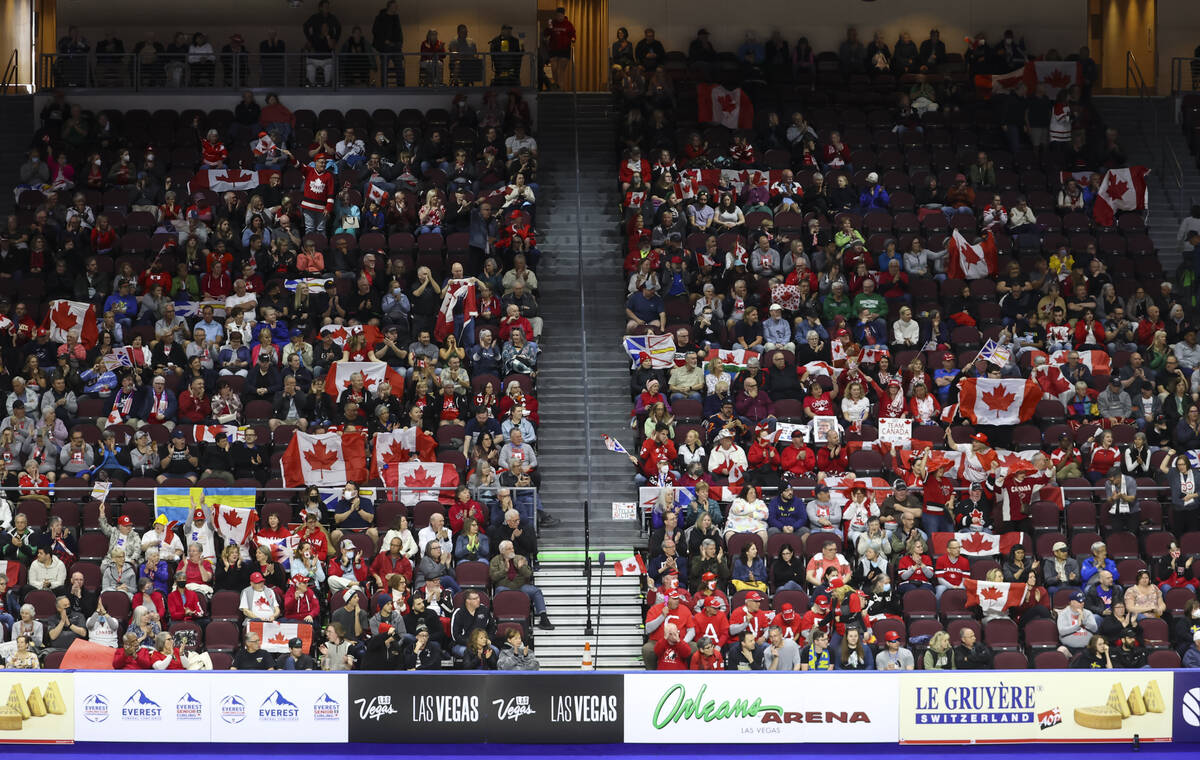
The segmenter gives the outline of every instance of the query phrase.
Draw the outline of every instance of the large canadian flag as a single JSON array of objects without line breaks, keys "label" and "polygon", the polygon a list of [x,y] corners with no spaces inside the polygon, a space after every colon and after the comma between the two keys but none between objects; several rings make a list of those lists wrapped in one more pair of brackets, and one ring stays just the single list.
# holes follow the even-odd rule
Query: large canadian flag
[{"label": "large canadian flag", "polygon": [[248,621],[247,626],[248,632],[258,634],[264,650],[276,653],[287,653],[289,649],[288,642],[293,638],[300,638],[303,643],[302,651],[307,653],[311,650],[313,635],[313,627],[307,623],[270,622],[262,621]]},{"label": "large canadian flag", "polygon": [[1037,404],[1041,400],[1043,393],[1040,387],[1034,380],[1017,378],[1011,379],[967,378],[962,381],[960,386],[959,413],[976,425],[1013,425],[1030,420]]},{"label": "large canadian flag", "polygon": [[995,74],[991,76],[992,95],[1004,94],[1016,91],[1020,85],[1027,84],[1026,67],[1023,66],[1019,68],[1004,74]]},{"label": "large canadian flag", "polygon": [[753,106],[747,94],[740,88],[729,90],[719,85],[702,83],[697,85],[698,113],[698,121],[702,123],[715,123],[731,129],[751,129],[754,125],[754,113]]},{"label": "large canadian flag", "polygon": [[[1088,367],[1090,372],[1094,374],[1111,374],[1111,358],[1106,351],[1092,349],[1078,351],[1079,360]],[[1066,350],[1061,350],[1051,355],[1050,362],[1055,365],[1065,366],[1070,352]]]},{"label": "large canadian flag", "polygon": [[233,168],[229,169],[211,169],[199,171],[188,184],[189,192],[208,189],[215,192],[222,193],[228,191],[251,190],[266,182],[264,174],[270,170],[257,171]]},{"label": "large canadian flag", "polygon": [[992,582],[966,578],[963,582],[968,594],[966,606],[970,607],[978,605],[983,612],[1002,612],[1006,609],[1017,606],[1021,603],[1028,587],[1022,583]]},{"label": "large canadian flag", "polygon": [[244,441],[244,428],[234,425],[194,425],[192,428],[192,438],[194,442],[201,443],[215,442],[217,433],[226,433],[229,442]]},{"label": "large canadian flag", "polygon": [[369,477],[365,451],[365,433],[349,434],[327,433],[313,436],[296,430],[281,459],[280,464],[285,487],[291,488],[312,485],[323,487],[340,487],[348,482],[363,482]]},{"label": "large canadian flag", "polygon": [[447,503],[453,499],[453,488],[459,484],[459,478],[456,470],[450,463],[409,461],[390,465],[381,471],[381,476],[387,488],[400,489],[400,502],[409,505],[413,505],[420,501],[440,501]]},{"label": "large canadian flag", "polygon": [[216,531],[228,541],[240,545],[244,545],[254,533],[257,517],[256,509],[247,507],[243,508],[225,506],[214,503],[212,506]]},{"label": "large canadian flag", "polygon": [[326,333],[331,335],[334,343],[340,346],[344,346],[351,336],[361,333],[364,335],[365,342],[368,347],[372,347],[383,339],[378,327],[371,325],[354,324],[356,325],[327,325],[321,328],[320,333],[323,337]]},{"label": "large canadian flag", "polygon": [[1026,82],[1029,94],[1033,96],[1038,86],[1042,87],[1047,97],[1053,100],[1057,95],[1059,91],[1081,83],[1081,67],[1079,61],[1038,61],[1027,63],[1025,67]]},{"label": "large canadian flag", "polygon": [[1144,165],[1125,168],[1113,169],[1108,171],[1102,182],[1094,204],[1093,213],[1096,223],[1103,227],[1112,227],[1115,222],[1115,211],[1144,210],[1148,207],[1148,191],[1145,178],[1149,171]]},{"label": "large canadian flag", "polygon": [[364,388],[369,392],[374,392],[385,380],[390,386],[392,395],[399,397],[403,395],[405,385],[403,377],[384,362],[344,362],[338,361],[332,363],[326,375],[325,392],[336,399],[345,390],[351,387],[351,378],[356,372],[363,376]]},{"label": "large canadian flag", "polygon": [[993,233],[989,231],[984,239],[978,244],[971,245],[957,228],[955,229],[947,246],[949,254],[948,267],[948,276],[953,279],[979,279],[995,275],[997,270],[998,251]]},{"label": "large canadian flag", "polygon": [[48,330],[50,339],[55,342],[62,343],[66,342],[68,334],[73,331],[78,331],[79,341],[87,350],[95,346],[98,336],[97,324],[94,305],[88,303],[59,299],[50,302],[50,307],[45,316],[41,327]]},{"label": "large canadian flag", "polygon": [[373,456],[371,462],[371,478],[380,477],[380,473],[394,465],[414,460],[429,462],[436,461],[437,444],[435,438],[422,429],[416,426],[375,434],[373,445]]},{"label": "large canadian flag", "polygon": [[962,554],[971,557],[988,557],[1002,554],[1007,555],[1015,545],[1022,543],[1024,534],[1020,532],[1008,532],[1000,535],[969,531],[967,532],[946,533],[938,532],[931,535],[931,547],[933,552],[938,555],[944,554],[946,545],[951,539],[959,541]]}]

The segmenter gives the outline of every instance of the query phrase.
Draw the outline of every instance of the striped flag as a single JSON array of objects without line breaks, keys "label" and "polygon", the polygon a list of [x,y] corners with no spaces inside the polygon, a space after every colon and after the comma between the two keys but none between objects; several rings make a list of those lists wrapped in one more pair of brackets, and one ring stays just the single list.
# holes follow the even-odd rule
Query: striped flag
[{"label": "striped flag", "polygon": [[653,369],[673,369],[675,365],[675,354],[676,348],[673,336],[669,335],[646,335],[644,336],[624,336],[623,341],[624,350],[631,359],[632,363],[631,369],[636,369],[640,363],[640,355],[647,354],[651,359]]},{"label": "striped flag", "polygon": [[1003,367],[1007,365],[1011,360],[1011,349],[1007,346],[998,344],[992,339],[988,339],[977,355],[977,359],[983,359],[998,366]]},{"label": "striped flag", "polygon": [[628,452],[619,441],[612,437],[602,433],[602,439],[607,450],[617,453],[628,454]]}]

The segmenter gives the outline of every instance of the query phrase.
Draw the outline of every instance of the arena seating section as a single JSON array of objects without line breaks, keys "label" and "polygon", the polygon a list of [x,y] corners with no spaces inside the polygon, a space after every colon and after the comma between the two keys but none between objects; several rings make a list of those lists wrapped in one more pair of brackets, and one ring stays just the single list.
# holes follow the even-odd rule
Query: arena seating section
[{"label": "arena seating section", "polygon": [[[452,117],[449,108],[404,109],[295,111],[294,133],[287,146],[306,158],[318,130],[326,130],[330,146],[338,142],[345,128],[354,127],[369,144],[378,132],[389,139],[388,167],[380,172],[386,180],[396,179],[402,167],[390,167],[405,129],[412,128],[421,147],[414,159],[430,158],[432,165],[425,171],[415,166],[415,182],[396,191],[407,198],[408,217],[389,221],[385,229],[368,233],[363,183],[349,187],[348,203],[362,213],[362,228],[332,235],[340,220],[331,215],[327,230],[302,236],[313,241],[328,263],[323,273],[295,269],[297,246],[289,244],[285,267],[258,272],[269,287],[291,278],[315,275],[332,278],[344,302],[355,290],[362,256],[375,253],[374,310],[363,318],[383,329],[398,324],[400,349],[417,340],[417,327],[432,328],[441,297],[433,307],[399,317],[383,314],[379,306],[394,277],[410,296],[418,286],[417,268],[428,267],[435,282],[445,284],[453,266],[461,263],[468,277],[478,277],[481,312],[474,322],[475,336],[486,328],[496,337],[507,298],[501,277],[512,270],[513,248],[506,242],[532,228],[535,210],[533,202],[504,203],[512,179],[503,141],[518,121],[528,126],[529,113],[513,91],[507,113],[496,101],[477,112],[472,107]],[[89,211],[96,216],[105,215],[119,236],[109,253],[94,256],[101,274],[113,292],[113,277],[128,263],[139,277],[156,261],[166,273],[177,274],[177,266],[185,261],[189,275],[198,281],[212,261],[203,255],[189,259],[185,256],[186,235],[156,213],[131,210],[132,190],[113,186],[85,187],[88,157],[99,155],[105,176],[121,149],[130,149],[135,166],[142,167],[146,153],[155,153],[185,215],[206,219],[213,235],[218,220],[232,216],[236,240],[227,248],[234,256],[236,280],[246,256],[240,237],[247,201],[261,190],[238,191],[235,214],[222,214],[223,195],[208,189],[186,191],[198,171],[201,155],[199,141],[211,127],[228,146],[227,168],[255,169],[250,140],[231,141],[232,110],[103,111],[112,129],[103,139],[94,130],[99,114],[82,114],[93,131],[85,141],[66,145],[55,132],[43,128],[30,144],[38,147],[44,138],[43,160],[64,150],[76,170],[77,188],[58,191],[58,207],[49,209],[52,218],[63,213],[76,192],[82,193]],[[481,458],[494,464],[503,441],[498,432],[492,447],[463,446],[467,423],[481,406],[499,423],[511,406],[525,404],[529,422],[536,426],[536,343],[528,366],[513,368],[500,350],[509,343],[496,340],[494,354],[472,362],[473,345],[462,345],[468,353],[462,364],[472,379],[453,420],[442,415],[442,389],[431,379],[425,397],[418,394],[414,380],[423,368],[414,369],[402,399],[403,413],[383,428],[373,416],[360,422],[370,433],[409,425],[409,410],[416,405],[437,405],[438,413],[424,415],[422,424],[436,441],[436,461],[452,464],[464,485],[475,472]],[[7,492],[12,514],[1,513],[10,529],[12,515],[23,514],[35,531],[29,543],[50,545],[44,530],[51,519],[60,518],[78,546],[76,557],[61,553],[70,574],[82,571],[87,591],[99,594],[124,631],[131,612],[127,593],[101,588],[101,564],[108,552],[109,538],[100,531],[99,503],[88,499],[91,483],[64,473],[53,456],[41,472],[59,475],[48,502],[23,497],[34,491],[45,495],[48,488],[18,488],[17,475],[26,456],[46,461],[47,449],[21,446],[5,451]],[[247,400],[233,424],[250,427],[270,454],[270,464],[257,478],[223,479],[170,477],[156,483],[157,469],[127,478],[113,471],[114,486],[106,502],[109,523],[128,516],[139,535],[152,528],[155,486],[251,487],[258,490],[259,527],[264,529],[268,515],[277,514],[296,529],[303,489],[284,487],[278,463],[295,429],[292,425],[269,426],[273,398]],[[39,274],[23,271],[22,257],[8,256],[0,282],[6,326],[3,332],[5,372],[4,395],[9,397],[12,377],[21,371],[39,396],[56,373],[47,368],[35,378],[26,373],[30,332],[20,336],[10,318],[17,302],[26,304],[28,317],[41,326],[51,298],[80,298],[47,282]],[[193,630],[197,644],[208,649],[216,669],[227,668],[242,639],[237,590],[219,590],[210,600],[202,597],[206,617],[198,622],[160,620],[163,631]],[[436,190],[444,202],[453,204],[455,187],[466,187],[468,200],[490,199],[495,210],[486,252],[471,248],[469,213],[443,223],[440,232],[419,232],[416,214],[429,190]],[[482,562],[459,566],[460,593],[444,597],[443,618],[460,605],[467,589],[482,591],[485,605],[491,605],[490,593],[505,596],[504,610],[495,599],[500,625],[495,642],[501,643],[508,628],[530,629],[529,601],[523,592],[491,588],[485,555]],[[112,392],[83,392],[86,384],[97,380],[80,378],[101,356],[94,348],[84,358],[72,357],[67,389],[78,393],[78,411],[68,423],[71,433],[81,432],[88,446],[99,447],[102,423],[113,407]],[[434,514],[446,515],[455,495],[450,491],[412,505],[403,503],[394,491],[381,491],[375,506],[379,538],[406,517],[413,540]],[[37,238],[36,214],[47,207],[48,187],[17,188],[15,216],[4,234],[7,251],[24,253],[29,239]],[[18,597],[34,606],[37,620],[54,617],[54,594],[46,591],[24,591],[29,557],[14,551],[3,555],[9,560],[10,594],[4,601],[13,618],[18,617]],[[449,177],[437,165],[454,157],[426,149],[433,133],[440,133],[451,148],[465,149],[472,169]],[[281,191],[295,198],[290,214],[292,229],[305,230],[298,204],[302,176],[297,168],[284,168]],[[308,433],[341,429],[345,421],[331,400],[313,413]],[[216,374],[222,367],[213,347],[215,365],[206,380],[206,392],[212,397],[227,382],[236,394],[250,389],[244,377]],[[485,522],[504,477],[500,475],[488,485],[472,489],[472,498],[482,502],[483,532],[502,526]],[[302,331],[305,342],[318,347],[322,319],[315,312],[307,322],[283,322]],[[65,257],[69,284],[83,271],[84,260],[92,256],[85,243]],[[316,589],[322,608],[322,620],[345,603],[342,593],[332,593],[323,584]],[[155,338],[153,322],[136,319],[124,336],[126,345],[139,335],[148,347]],[[345,530],[369,565],[380,550],[364,532]],[[134,428],[126,424],[108,425],[125,451],[133,446]],[[172,433],[164,425],[148,424],[143,428],[161,451]],[[139,386],[150,383],[153,372],[150,367],[118,368],[117,377],[133,374]],[[46,667],[55,667],[65,653],[35,642]],[[179,418],[177,430],[184,430],[187,443],[199,456],[208,444],[195,442],[192,425]],[[167,387],[177,394],[186,390],[189,378],[167,370]],[[377,612],[382,590],[367,582],[369,614]],[[42,272],[51,273],[62,254],[50,245]],[[331,252],[345,242],[346,269],[335,269]],[[532,273],[538,253],[531,235],[526,249]],[[475,171],[486,153],[496,156],[494,168]],[[430,364],[430,378],[447,364],[445,355]],[[499,126],[499,135],[488,138],[481,123]],[[184,288],[177,293],[178,301],[198,300]],[[307,369],[319,377],[328,366],[327,362]],[[281,301],[291,307],[293,292],[284,289]],[[358,484],[363,487],[383,487],[382,481],[376,479]],[[433,636],[449,650],[443,630]],[[423,547],[409,557],[416,568]],[[0,641],[12,632],[0,623]],[[484,302],[483,284],[491,288],[490,300]],[[286,585],[275,590],[281,606]],[[525,293],[536,298],[537,287],[527,287]],[[323,527],[329,532],[336,528],[331,518]],[[496,555],[499,541],[493,539],[491,557]],[[314,637],[318,644],[323,638],[319,625]],[[253,313],[247,317],[252,324],[262,316]],[[96,301],[99,320],[103,294]],[[199,315],[192,314],[187,321],[194,325]],[[29,417],[41,420],[36,407]],[[514,604],[511,593],[525,601]],[[531,184],[537,179],[526,167]],[[410,571],[407,594],[413,589]],[[157,202],[163,202],[161,182]],[[277,222],[276,207],[269,214]]]},{"label": "arena seating section", "polygon": [[[891,240],[901,258],[916,238],[927,252],[944,252],[955,227],[972,243],[983,237],[982,214],[997,192],[1007,210],[1026,197],[1040,227],[1035,234],[1012,235],[1003,225],[994,231],[999,254],[996,276],[968,281],[947,279],[945,257],[924,276],[914,274],[888,298],[886,347],[901,306],[909,306],[920,325],[920,346],[890,349],[890,373],[867,360],[862,367],[874,385],[867,419],[857,426],[842,416],[841,394],[832,399],[850,451],[849,476],[915,480],[898,451],[865,450],[862,443],[876,440],[882,390],[895,377],[909,397],[914,379],[931,377],[949,350],[959,379],[985,372],[976,355],[986,340],[1009,341],[997,283],[1009,280],[1009,263],[1018,263],[1022,279],[1054,280],[1033,299],[1071,298],[1074,283],[1089,284],[1089,246],[1111,280],[1121,306],[1134,305],[1140,289],[1166,314],[1175,302],[1140,213],[1121,214],[1111,229],[1096,225],[1089,209],[1064,213],[1057,207],[1062,171],[1103,171],[1102,165],[1080,165],[1073,151],[1035,150],[1027,140],[1012,154],[992,103],[974,86],[962,55],[952,52],[942,66],[926,73],[941,108],[921,115],[901,114],[896,105],[918,81],[916,74],[846,74],[836,52],[819,53],[809,71],[787,65],[747,66],[729,52],[707,65],[670,50],[656,71],[630,77],[617,66],[611,84],[621,111],[618,172],[628,179],[631,151],[638,148],[651,177],[636,195],[623,190],[624,275],[635,293],[640,263],[649,257],[665,305],[666,330],[636,326],[633,334],[665,333],[676,337],[676,365],[682,364],[683,348],[699,351],[702,367],[711,349],[737,349],[736,334],[717,319],[716,332],[706,343],[694,307],[709,282],[729,319],[734,280],[746,280],[745,304],[766,320],[774,283],[797,284],[787,264],[765,277],[747,265],[730,272],[726,256],[742,247],[752,255],[760,229],[771,223],[769,247],[786,256],[789,238],[800,238],[809,257],[848,221],[864,237],[866,270],[854,272],[853,251],[833,254],[851,301],[866,277],[879,278],[878,260]],[[1153,474],[1137,479],[1143,522],[1135,533],[1115,532],[1102,505],[1104,483],[1078,477],[1060,479],[1066,509],[1046,500],[1032,504],[1032,533],[1024,533],[1021,546],[1046,567],[1054,543],[1063,540],[1082,563],[1094,541],[1106,540],[1124,589],[1139,569],[1150,568],[1154,584],[1164,580],[1159,562],[1172,540],[1180,543],[1184,558],[1200,554],[1200,532],[1182,533],[1172,522],[1164,462],[1178,415],[1158,432],[1149,424]],[[955,646],[964,627],[971,627],[996,654],[995,668],[1067,667],[1052,619],[1002,618],[981,623],[979,608],[967,609],[965,591],[949,591],[939,598],[921,588],[895,597],[904,614],[876,621],[867,632],[882,648],[883,632],[894,630],[915,651],[918,669],[931,634],[947,629]],[[1089,380],[1088,404],[1073,405],[1047,392],[1029,422],[1010,429],[987,429],[993,445],[1020,452],[1055,450],[1064,431],[1083,452],[1084,471],[1102,421],[1091,404],[1110,379],[1097,371]],[[706,471],[715,436],[724,425],[709,418],[720,409],[709,385],[702,402],[673,396],[666,386],[670,370],[658,372],[631,370],[630,398],[638,398],[650,377],[658,378],[669,407],[670,438],[678,449],[693,430],[706,450],[701,473],[688,473],[682,457],[670,463],[675,486],[727,486],[726,475]],[[1165,593],[1166,615],[1140,621],[1139,637],[1153,667],[1177,667],[1195,629],[1180,617],[1195,608],[1197,576],[1192,570],[1186,586]],[[716,233],[715,267],[702,256],[710,237],[689,221],[682,238],[672,241],[659,222],[672,192],[686,211],[704,185],[714,206],[729,191],[746,218],[738,230]],[[939,198],[975,161],[980,150],[995,164],[995,186],[977,188],[972,213],[927,212],[917,200],[930,175],[939,178]],[[754,129],[737,130],[697,121],[697,84],[741,88],[754,105]],[[725,178],[680,185],[690,169],[772,172],[791,169],[806,195],[785,208],[774,188],[757,199]],[[746,543],[756,543],[769,568],[785,543],[806,563],[832,534],[758,536],[721,530],[726,570]],[[860,344],[858,315],[830,320],[820,310],[828,292],[828,264],[812,266],[822,285],[813,302],[782,315],[789,322],[817,313],[822,348],[813,358],[845,368],[830,355],[830,344],[843,324]],[[753,455],[746,483],[759,483],[766,504],[786,482],[807,503],[823,473],[792,474],[776,465],[756,472]],[[772,387],[771,374],[799,373],[793,350],[760,353],[763,373],[733,369],[730,398],[737,399],[745,377],[757,377],[760,393]],[[818,172],[830,189],[843,174],[853,187],[854,208],[825,210],[814,205],[813,176]],[[765,611],[791,604],[799,620],[821,590],[779,591],[770,577]],[[782,134],[799,111],[816,134],[813,162]],[[795,397],[773,398],[771,422],[805,423],[804,388]],[[651,585],[660,584],[662,514],[647,514]],[[1099,115],[1074,92],[1070,95],[1079,128],[1093,142],[1105,133]],[[946,423],[938,418],[914,426],[913,438],[937,451],[945,450]],[[856,202],[872,172],[890,195],[888,207],[862,210]],[[836,130],[849,148],[852,171],[827,165],[821,153]],[[1111,427],[1115,446],[1123,452],[1139,429],[1131,418]],[[1014,349],[1004,377],[1029,377],[1030,355]],[[1064,247],[1075,257],[1056,281],[1043,265]],[[1006,557],[971,559],[971,576],[981,580]],[[647,598],[648,622],[658,618],[667,586],[659,585]],[[717,591],[729,597],[729,615],[742,606],[747,590],[719,584]],[[959,415],[950,429],[955,443],[967,443],[975,430]],[[670,294],[672,260],[686,273],[684,292]],[[1063,609],[1072,591],[1043,595],[1044,608]],[[838,551],[858,568],[854,543],[837,534]],[[635,445],[654,430],[635,409]],[[1112,377],[1129,365],[1130,351],[1112,352]],[[814,218],[821,226],[823,243],[814,249],[805,230]],[[692,595],[704,585],[693,568],[681,587]],[[808,327],[797,327],[789,340],[804,351]],[[755,150],[752,161],[739,160],[739,135]],[[944,331],[931,337],[929,316],[940,310]],[[748,452],[757,418],[735,442]],[[894,588],[900,584],[895,553],[886,567]],[[1170,344],[1183,339],[1184,325],[1170,326]],[[725,492],[721,505],[727,516],[735,490]],[[851,584],[870,593],[857,569]],[[830,377],[814,375],[814,381],[829,390]],[[958,399],[956,385],[938,409]],[[1189,305],[1184,322],[1195,325],[1196,313]],[[683,509],[678,530],[693,525]],[[688,541],[675,542],[687,563]],[[786,358],[781,371],[773,363],[777,352]],[[699,135],[701,152],[686,152]],[[781,453],[791,442],[785,436],[776,445]],[[959,498],[966,498],[965,480],[959,482]],[[881,502],[891,488],[874,493]]]}]

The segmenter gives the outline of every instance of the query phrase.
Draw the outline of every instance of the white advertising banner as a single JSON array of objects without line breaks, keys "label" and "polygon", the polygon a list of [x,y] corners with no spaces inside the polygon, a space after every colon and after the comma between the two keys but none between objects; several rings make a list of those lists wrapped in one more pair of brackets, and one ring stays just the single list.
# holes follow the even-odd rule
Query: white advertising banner
[{"label": "white advertising banner", "polygon": [[280,671],[270,673],[268,678],[260,673],[214,673],[206,676],[211,684],[211,697],[213,704],[212,733],[213,739],[222,742],[341,743],[348,741],[348,682],[346,674],[324,673],[304,673]]},{"label": "white advertising banner", "polygon": [[174,742],[207,742],[211,740],[212,702],[210,692],[210,679],[206,674],[172,672],[140,671],[135,674],[124,671],[80,671],[75,674],[75,724],[77,741],[163,742],[165,737]]},{"label": "white advertising banner", "polygon": [[873,673],[811,673],[807,674],[662,671],[624,676],[625,743],[721,742],[808,743],[896,743],[899,737],[896,685]]}]

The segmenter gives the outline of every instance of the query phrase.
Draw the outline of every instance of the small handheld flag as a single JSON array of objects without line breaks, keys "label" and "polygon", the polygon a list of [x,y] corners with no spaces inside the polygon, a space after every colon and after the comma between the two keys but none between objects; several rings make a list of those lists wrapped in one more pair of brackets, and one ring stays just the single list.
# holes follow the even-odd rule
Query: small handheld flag
[{"label": "small handheld flag", "polygon": [[602,439],[607,450],[617,453],[628,454],[628,452],[617,439],[605,434],[602,434]]}]

